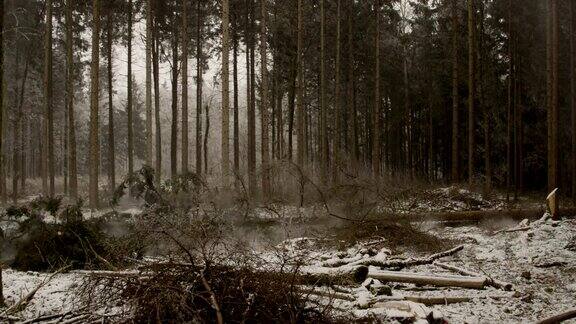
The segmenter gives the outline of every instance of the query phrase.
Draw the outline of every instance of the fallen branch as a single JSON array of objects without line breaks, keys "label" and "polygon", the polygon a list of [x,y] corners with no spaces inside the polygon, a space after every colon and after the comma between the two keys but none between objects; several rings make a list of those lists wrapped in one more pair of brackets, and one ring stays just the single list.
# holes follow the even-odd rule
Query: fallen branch
[{"label": "fallen branch", "polygon": [[446,276],[439,276],[417,273],[391,271],[379,270],[381,271],[369,272],[368,277],[380,280],[386,282],[396,282],[409,283],[421,285],[431,285],[445,287],[457,287],[477,289],[483,289],[486,285],[487,278],[483,277]]},{"label": "fallen branch", "polygon": [[536,322],[535,324],[550,324],[559,323],[563,321],[565,321],[569,319],[576,318],[576,308],[569,310],[561,313]]},{"label": "fallen branch", "polygon": [[352,302],[357,300],[356,299],[355,297],[349,294],[333,291],[329,291],[321,290],[310,288],[302,288],[297,290],[303,294],[319,296],[320,297],[325,297],[331,299],[338,299]]},{"label": "fallen branch", "polygon": [[456,247],[449,250],[434,254],[424,258],[409,259],[403,260],[387,260],[385,261],[372,259],[364,260],[359,261],[358,263],[366,266],[376,266],[384,268],[398,268],[400,269],[411,266],[415,266],[428,264],[432,264],[435,260],[452,255],[462,250],[465,246],[461,245]]},{"label": "fallen branch", "polygon": [[516,227],[508,229],[500,230],[496,231],[493,233],[494,235],[502,233],[509,233],[521,231],[527,231],[532,229],[532,227],[530,226],[526,226],[522,227]]},{"label": "fallen branch", "polygon": [[[478,277],[482,276],[481,274],[474,272],[458,267],[435,261],[433,264],[447,270],[453,271],[462,275],[474,277]],[[513,285],[509,283],[491,278],[492,277],[487,277],[486,284],[499,289],[503,289],[508,291],[511,290]]]}]

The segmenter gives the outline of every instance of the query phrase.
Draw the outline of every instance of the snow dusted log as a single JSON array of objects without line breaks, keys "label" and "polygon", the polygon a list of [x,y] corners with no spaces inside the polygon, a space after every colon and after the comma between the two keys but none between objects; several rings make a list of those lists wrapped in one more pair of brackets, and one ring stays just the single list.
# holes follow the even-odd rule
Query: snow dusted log
[{"label": "snow dusted log", "polygon": [[559,323],[566,320],[576,318],[576,308],[564,312],[553,316],[552,316],[542,320],[536,322],[536,324],[550,324]]},{"label": "snow dusted log", "polygon": [[329,284],[334,284],[351,285],[363,282],[368,277],[368,267],[364,266],[344,266],[337,268],[313,267],[307,267],[303,268],[299,277],[301,283],[304,284],[322,285]]},{"label": "snow dusted log", "polygon": [[487,279],[484,277],[475,277],[453,276],[446,275],[440,276],[418,273],[391,271],[380,270],[380,271],[369,272],[368,277],[380,280],[384,282],[395,282],[410,283],[420,285],[429,285],[445,287],[458,287],[476,289],[483,289],[487,283]]},{"label": "snow dusted log", "polygon": [[334,291],[322,290],[311,288],[301,288],[297,291],[305,295],[311,295],[328,298],[331,299],[338,299],[352,302],[357,301],[355,297],[349,294]]},{"label": "snow dusted log", "polygon": [[449,250],[434,254],[424,258],[415,258],[402,260],[402,259],[387,260],[369,259],[361,262],[362,265],[369,266],[376,266],[384,268],[403,268],[411,266],[424,265],[433,263],[435,260],[452,255],[462,250],[465,246],[461,245],[456,247]]},{"label": "snow dusted log", "polygon": [[[481,277],[482,275],[462,268],[447,264],[435,261],[434,264],[435,265],[447,270],[453,271],[460,274],[467,276],[476,277]],[[498,280],[486,277],[486,284],[494,287],[499,289],[503,289],[508,291],[512,289],[512,284]]]},{"label": "snow dusted log", "polygon": [[[450,223],[459,222],[477,222],[493,220],[500,220],[504,218],[508,218],[516,220],[531,219],[538,219],[546,212],[545,208],[533,208],[531,209],[514,209],[492,210],[459,211],[443,212],[412,213],[408,214],[391,214],[387,217],[394,220],[400,219],[412,222],[435,221]],[[576,214],[576,207],[571,207],[569,208],[558,208],[558,213],[560,217],[574,218]]]}]

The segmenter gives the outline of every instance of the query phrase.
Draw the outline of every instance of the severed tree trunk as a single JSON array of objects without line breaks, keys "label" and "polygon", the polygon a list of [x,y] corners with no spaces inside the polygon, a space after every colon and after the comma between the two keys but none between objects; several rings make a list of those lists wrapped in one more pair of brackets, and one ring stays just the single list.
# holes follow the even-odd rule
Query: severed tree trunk
[{"label": "severed tree trunk", "polygon": [[379,15],[380,5],[379,0],[375,0],[374,9],[376,27],[375,44],[375,54],[374,89],[374,104],[372,114],[372,123],[373,127],[372,142],[372,171],[376,181],[380,176],[380,103],[380,21]]},{"label": "severed tree trunk", "polygon": [[107,15],[107,41],[106,50],[107,60],[108,94],[108,159],[109,163],[108,172],[110,192],[114,192],[115,188],[115,149],[114,126],[113,92],[113,80],[112,43],[113,15],[112,8],[108,8]]},{"label": "severed tree trunk", "polygon": [[182,47],[182,60],[181,64],[182,72],[181,78],[182,78],[182,116],[181,142],[182,140],[181,149],[181,172],[184,174],[188,173],[189,154],[188,149],[189,149],[188,124],[188,43],[188,0],[182,0],[182,29],[181,33],[182,41],[181,39]]},{"label": "severed tree trunk", "polygon": [[152,29],[152,0],[146,0],[146,39],[145,43],[146,57],[146,92],[145,96],[146,116],[146,165],[151,167],[152,165],[153,148],[152,129],[152,66],[152,46],[153,42]]},{"label": "severed tree trunk", "polygon": [[197,1],[196,14],[197,23],[196,48],[196,61],[197,69],[196,84],[197,88],[196,99],[196,173],[200,176],[202,173],[202,88],[203,82],[202,75],[203,77],[202,62],[202,35],[203,27],[202,29],[201,5],[202,1]]},{"label": "severed tree trunk", "polygon": [[133,92],[132,85],[133,87],[132,68],[132,47],[133,27],[132,29],[133,21],[133,0],[128,0],[128,24],[127,47],[127,136],[128,174],[131,175],[134,171],[134,150],[133,127]]},{"label": "severed tree trunk", "polygon": [[229,30],[229,0],[223,0],[222,3],[222,80],[222,100],[221,151],[222,174],[224,187],[229,185],[229,103],[229,53],[230,49]]},{"label": "severed tree trunk", "polygon": [[268,79],[267,56],[267,16],[266,1],[261,1],[261,33],[260,37],[261,79],[261,101],[260,105],[262,138],[261,145],[262,191],[264,201],[268,201],[271,197],[270,165],[269,140],[269,125],[270,121],[269,114],[269,108],[270,104],[268,100]]},{"label": "severed tree trunk", "polygon": [[452,152],[451,165],[451,178],[452,182],[459,182],[459,134],[458,130],[459,124],[459,103],[458,82],[459,84],[458,75],[458,19],[457,6],[458,0],[452,0],[452,147],[451,154]]},{"label": "severed tree trunk", "polygon": [[99,154],[99,102],[98,98],[99,92],[99,56],[100,34],[100,0],[93,0],[93,13],[92,48],[91,79],[90,108],[90,131],[89,136],[90,140],[89,179],[89,207],[95,210],[98,206],[98,183],[99,163],[100,159]]},{"label": "severed tree trunk", "polygon": [[69,192],[71,197],[75,199],[78,197],[77,161],[76,156],[76,132],[75,125],[74,102],[74,72],[73,49],[73,19],[72,12],[73,0],[66,0],[66,4],[65,8],[66,12],[66,90],[66,105],[68,121],[68,163],[69,173]]}]

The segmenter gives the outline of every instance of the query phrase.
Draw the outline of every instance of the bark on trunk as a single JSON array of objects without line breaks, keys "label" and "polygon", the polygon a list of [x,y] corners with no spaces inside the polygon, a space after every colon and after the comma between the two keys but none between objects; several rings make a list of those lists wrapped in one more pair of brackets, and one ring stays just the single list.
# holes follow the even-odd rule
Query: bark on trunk
[{"label": "bark on trunk", "polygon": [[93,10],[92,50],[91,81],[90,116],[90,135],[89,184],[89,204],[92,209],[98,208],[98,181],[100,156],[99,153],[99,96],[99,78],[100,20],[100,4],[99,0],[93,0]]},{"label": "bark on trunk", "polygon": [[182,76],[181,74],[182,82],[182,98],[181,143],[181,172],[184,174],[188,173],[189,154],[188,113],[188,40],[188,0],[182,0],[182,38],[181,42],[182,50]]},{"label": "bark on trunk", "polygon": [[222,119],[221,132],[222,130],[221,139],[221,162],[223,182],[225,187],[229,185],[229,107],[229,0],[223,0],[222,3],[222,77]]},{"label": "bark on trunk", "polygon": [[78,197],[77,162],[76,155],[76,135],[75,124],[74,101],[74,72],[73,49],[73,19],[72,12],[73,0],[66,0],[66,105],[68,112],[68,144],[69,160],[68,164],[69,170],[69,192],[71,197],[75,199]]}]

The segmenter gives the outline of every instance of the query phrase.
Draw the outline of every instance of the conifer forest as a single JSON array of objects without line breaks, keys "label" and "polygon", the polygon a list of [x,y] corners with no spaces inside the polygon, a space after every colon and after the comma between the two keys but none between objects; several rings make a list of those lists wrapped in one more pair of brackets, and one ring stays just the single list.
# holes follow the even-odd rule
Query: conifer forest
[{"label": "conifer forest", "polygon": [[576,0],[0,0],[0,323],[570,323],[576,319]]}]

